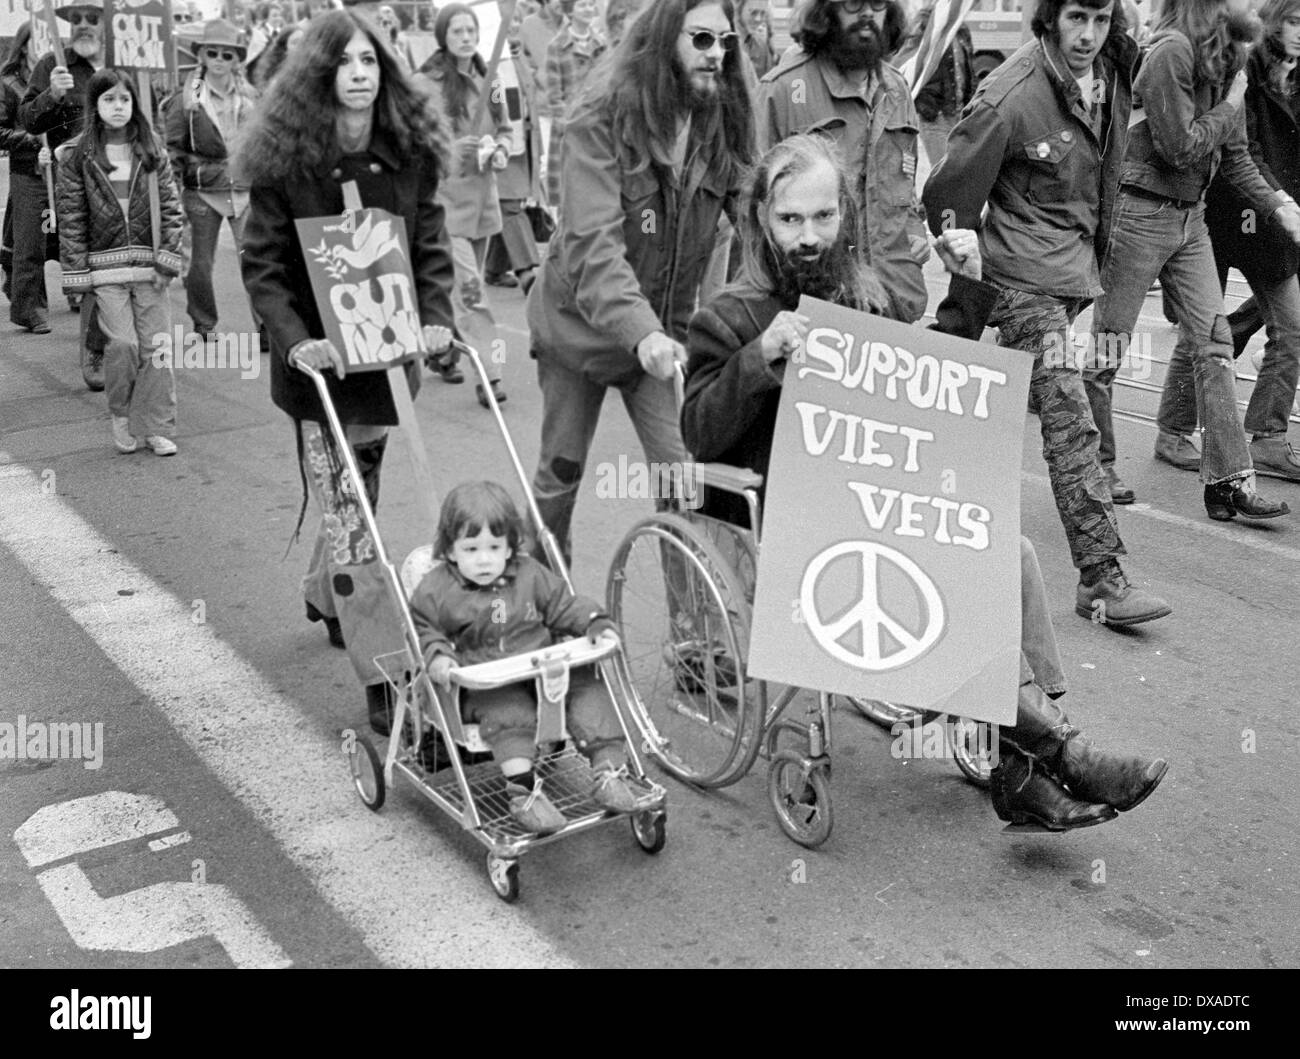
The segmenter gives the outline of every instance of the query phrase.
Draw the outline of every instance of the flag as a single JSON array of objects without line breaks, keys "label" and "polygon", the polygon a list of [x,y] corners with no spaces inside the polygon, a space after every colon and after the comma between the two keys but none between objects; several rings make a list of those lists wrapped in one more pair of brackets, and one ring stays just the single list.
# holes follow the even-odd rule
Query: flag
[{"label": "flag", "polygon": [[935,0],[925,29],[914,54],[900,65],[900,69],[908,81],[914,98],[934,74],[943,56],[951,45],[962,22],[974,5],[974,0]]}]

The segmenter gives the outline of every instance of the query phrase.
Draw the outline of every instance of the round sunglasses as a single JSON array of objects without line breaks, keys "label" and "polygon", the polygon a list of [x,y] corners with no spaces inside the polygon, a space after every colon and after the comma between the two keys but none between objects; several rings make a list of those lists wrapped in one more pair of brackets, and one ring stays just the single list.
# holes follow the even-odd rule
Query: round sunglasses
[{"label": "round sunglasses", "polygon": [[694,48],[701,52],[709,52],[720,40],[725,50],[730,51],[736,47],[738,40],[738,34],[730,31],[719,34],[709,30],[684,30],[684,35],[690,37]]},{"label": "round sunglasses", "polygon": [[96,12],[74,12],[70,13],[67,20],[71,25],[86,24],[92,26],[98,25],[100,21],[100,14]]},{"label": "round sunglasses", "polygon": [[849,14],[856,14],[861,12],[865,8],[869,8],[874,12],[882,11],[888,7],[892,0],[843,0],[843,6]]}]

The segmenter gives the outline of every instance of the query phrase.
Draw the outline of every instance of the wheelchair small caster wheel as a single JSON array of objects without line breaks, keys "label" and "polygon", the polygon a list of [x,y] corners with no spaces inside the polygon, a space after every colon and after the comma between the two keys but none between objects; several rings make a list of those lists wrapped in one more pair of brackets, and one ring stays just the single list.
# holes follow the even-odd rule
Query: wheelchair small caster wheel
[{"label": "wheelchair small caster wheel", "polygon": [[505,902],[512,903],[519,897],[519,866],[517,860],[503,858],[489,852],[487,859],[487,869],[490,882],[497,895]]},{"label": "wheelchair small caster wheel", "polygon": [[806,759],[795,751],[781,751],[773,759],[769,768],[769,796],[781,828],[794,841],[808,848],[819,846],[830,836],[833,820],[829,785],[820,765],[805,766]]},{"label": "wheelchair small caster wheel", "polygon": [[375,749],[365,736],[354,736],[350,744],[348,755],[349,770],[355,787],[360,798],[364,805],[373,811],[378,811],[385,802],[386,789],[382,765]]},{"label": "wheelchair small caster wheel", "polygon": [[666,841],[666,815],[663,811],[648,810],[631,814],[631,825],[634,836],[639,845],[646,853],[655,854],[662,850]]}]

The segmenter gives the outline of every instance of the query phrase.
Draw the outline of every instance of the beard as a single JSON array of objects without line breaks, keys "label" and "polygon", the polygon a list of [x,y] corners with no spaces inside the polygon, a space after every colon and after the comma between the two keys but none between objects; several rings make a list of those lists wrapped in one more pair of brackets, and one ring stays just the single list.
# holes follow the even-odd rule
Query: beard
[{"label": "beard", "polygon": [[713,89],[699,89],[692,80],[691,73],[684,68],[679,60],[674,60],[673,67],[678,90],[677,98],[683,101],[686,109],[695,117],[705,117],[718,109],[728,88],[722,77],[724,64],[720,61],[714,71]]},{"label": "beard", "polygon": [[769,243],[769,264],[775,283],[774,293],[784,305],[794,305],[804,295],[857,308],[857,285],[855,281],[857,266],[847,237],[842,232],[835,242],[810,255],[797,248],[783,253],[773,244]]},{"label": "beard", "polygon": [[874,77],[879,75],[883,54],[883,47],[878,29],[869,16],[869,11],[864,9],[862,16],[847,31],[837,23],[833,24],[825,45],[825,56],[842,71],[868,70]]},{"label": "beard", "polygon": [[71,49],[78,55],[84,58],[89,58],[97,54],[101,45],[99,34],[82,32],[75,35],[71,42]]}]

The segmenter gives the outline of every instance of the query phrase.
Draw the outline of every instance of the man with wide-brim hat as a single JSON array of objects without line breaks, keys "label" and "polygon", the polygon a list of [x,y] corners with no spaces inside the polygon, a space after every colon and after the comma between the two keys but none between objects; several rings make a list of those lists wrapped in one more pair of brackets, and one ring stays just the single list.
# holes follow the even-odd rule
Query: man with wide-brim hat
[{"label": "man with wide-brim hat", "polygon": [[104,66],[104,30],[105,14],[103,0],[81,0],[74,4],[56,7],[55,14],[70,24],[70,46],[64,57],[65,65],[59,65],[53,50],[42,57],[35,66],[19,111],[19,119],[32,135],[47,135],[49,145],[52,150],[81,132],[86,87],[93,73]]},{"label": "man with wide-brim hat", "polygon": [[205,23],[197,39],[186,45],[200,64],[165,107],[165,135],[192,234],[191,252],[185,278],[187,308],[195,331],[208,336],[217,330],[218,314],[212,282],[212,271],[222,220],[228,220],[238,248],[249,204],[248,188],[231,178],[230,159],[236,137],[251,117],[256,97],[240,69],[248,51],[243,35],[229,20],[215,19]]}]

